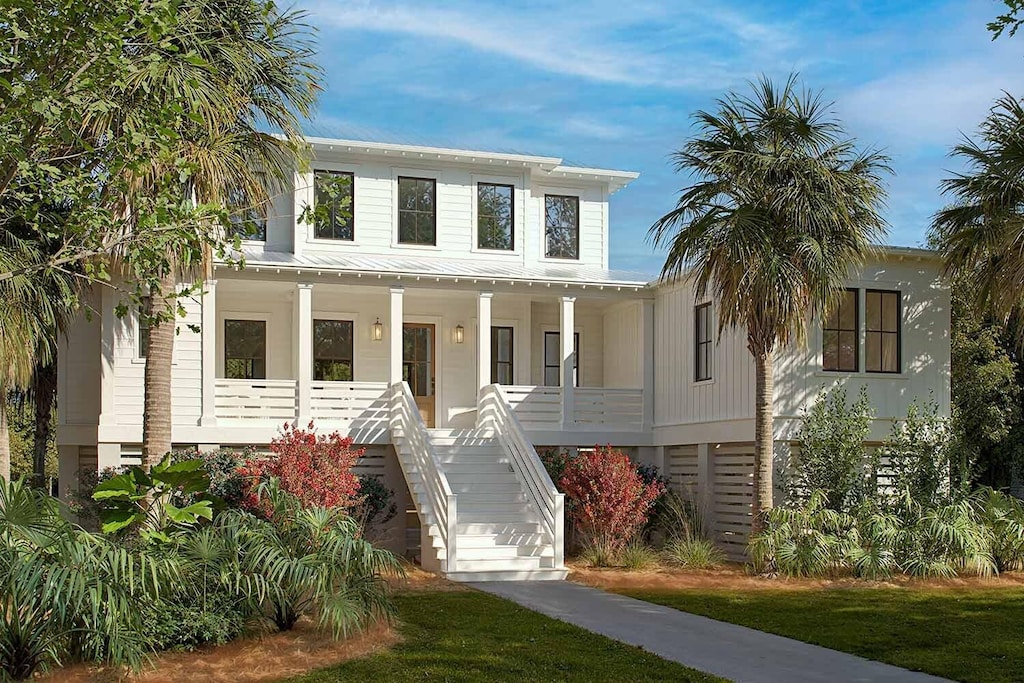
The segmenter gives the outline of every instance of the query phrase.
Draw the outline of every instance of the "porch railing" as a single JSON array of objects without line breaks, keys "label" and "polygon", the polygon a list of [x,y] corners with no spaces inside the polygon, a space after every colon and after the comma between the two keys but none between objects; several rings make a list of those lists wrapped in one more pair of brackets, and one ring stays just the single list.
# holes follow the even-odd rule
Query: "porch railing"
[{"label": "porch railing", "polygon": [[386,382],[349,382],[315,381],[311,383],[311,397],[310,408],[312,418],[318,422],[345,422],[353,428],[364,428],[388,425],[390,410],[387,398],[388,386]]},{"label": "porch railing", "polygon": [[562,415],[561,394],[560,387],[516,385],[501,385],[500,390],[504,396],[510,409],[524,428],[537,430],[544,429],[557,430],[561,428]]},{"label": "porch railing", "polygon": [[297,412],[297,384],[295,380],[247,380],[218,378],[215,383],[215,408],[217,417],[228,420],[262,420],[282,422],[294,420]]},{"label": "porch railing", "polygon": [[562,387],[514,385],[501,385],[500,390],[513,413],[526,430],[548,430],[597,428],[613,431],[639,431],[644,427],[644,395],[641,389],[578,387],[573,390],[572,419],[565,425],[562,421]]}]

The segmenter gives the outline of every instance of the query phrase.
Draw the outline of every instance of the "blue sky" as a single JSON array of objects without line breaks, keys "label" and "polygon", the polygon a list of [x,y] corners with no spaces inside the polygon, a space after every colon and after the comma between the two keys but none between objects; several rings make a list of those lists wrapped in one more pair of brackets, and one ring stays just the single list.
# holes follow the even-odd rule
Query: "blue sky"
[{"label": "blue sky", "polygon": [[779,80],[798,70],[807,86],[823,91],[847,129],[862,145],[884,148],[897,174],[888,183],[889,243],[915,247],[923,242],[931,214],[942,204],[937,185],[957,164],[946,155],[963,131],[971,134],[1002,89],[1019,95],[1024,36],[992,42],[984,26],[1003,8],[997,0],[951,0],[947,2],[665,2],[598,0],[571,3],[466,1],[439,3],[300,0],[317,28],[327,87],[310,134],[560,156],[575,163],[641,172],[641,178],[611,198],[611,266],[652,272],[660,268],[661,258],[644,239],[648,226],[671,207],[687,179],[673,172],[668,155],[690,136],[693,111],[713,107],[715,98],[764,74]]}]

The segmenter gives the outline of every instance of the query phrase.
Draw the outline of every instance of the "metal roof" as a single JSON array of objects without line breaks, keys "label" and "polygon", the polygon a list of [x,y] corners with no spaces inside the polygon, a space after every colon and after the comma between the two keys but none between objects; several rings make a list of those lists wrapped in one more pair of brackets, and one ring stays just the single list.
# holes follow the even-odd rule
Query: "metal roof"
[{"label": "metal roof", "polygon": [[306,250],[298,256],[291,252],[269,251],[257,246],[244,245],[241,252],[247,269],[271,268],[292,271],[321,271],[368,275],[435,278],[449,281],[463,279],[478,281],[550,283],[577,286],[620,287],[632,289],[645,288],[651,276],[633,272],[609,270],[594,266],[547,263],[525,265],[521,262],[503,263],[499,261],[451,258],[394,256]]}]

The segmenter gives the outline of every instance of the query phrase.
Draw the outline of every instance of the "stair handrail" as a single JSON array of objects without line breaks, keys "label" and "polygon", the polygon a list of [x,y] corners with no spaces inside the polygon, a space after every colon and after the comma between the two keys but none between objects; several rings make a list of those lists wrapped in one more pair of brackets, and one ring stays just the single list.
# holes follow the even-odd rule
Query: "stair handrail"
[{"label": "stair handrail", "polygon": [[391,424],[392,432],[400,428],[408,444],[410,455],[420,475],[445,550],[447,561],[446,572],[454,572],[456,568],[457,528],[457,497],[453,492],[429,437],[429,433],[408,384],[404,381],[391,385]]},{"label": "stair handrail", "polygon": [[509,456],[513,468],[525,484],[528,495],[541,515],[542,523],[552,539],[554,554],[554,567],[560,569],[564,567],[564,495],[557,490],[533,445],[501,390],[500,385],[492,384],[481,389],[478,406],[478,427],[493,426],[496,438]]}]

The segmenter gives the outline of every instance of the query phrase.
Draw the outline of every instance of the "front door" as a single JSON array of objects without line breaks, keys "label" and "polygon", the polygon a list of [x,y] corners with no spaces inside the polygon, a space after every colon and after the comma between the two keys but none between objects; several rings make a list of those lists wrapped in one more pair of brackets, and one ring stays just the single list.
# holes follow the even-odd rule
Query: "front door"
[{"label": "front door", "polygon": [[435,328],[434,324],[416,323],[405,323],[403,327],[403,379],[408,383],[424,421],[428,427],[435,427]]}]

